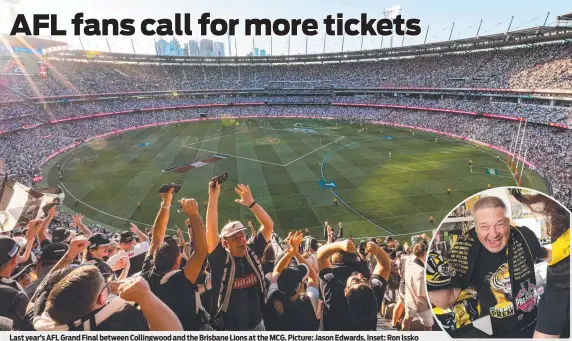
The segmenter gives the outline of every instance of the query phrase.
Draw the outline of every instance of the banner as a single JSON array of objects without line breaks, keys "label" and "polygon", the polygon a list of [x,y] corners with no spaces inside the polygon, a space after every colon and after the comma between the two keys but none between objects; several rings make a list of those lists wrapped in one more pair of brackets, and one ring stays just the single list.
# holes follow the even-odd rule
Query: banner
[{"label": "banner", "polygon": [[8,232],[18,227],[22,228],[26,226],[30,220],[41,219],[45,217],[50,209],[55,205],[60,205],[63,201],[65,196],[60,187],[51,187],[43,189],[34,190],[6,177],[5,177],[0,190],[0,231],[4,232]]}]

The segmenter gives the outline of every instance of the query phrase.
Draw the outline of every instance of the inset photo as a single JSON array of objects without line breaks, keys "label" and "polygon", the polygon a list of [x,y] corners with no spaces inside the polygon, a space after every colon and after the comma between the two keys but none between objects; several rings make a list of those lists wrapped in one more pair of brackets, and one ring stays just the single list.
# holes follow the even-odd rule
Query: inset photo
[{"label": "inset photo", "polygon": [[439,324],[453,338],[570,338],[570,210],[550,196],[531,189],[518,187],[500,187],[484,191],[468,198],[455,207],[441,222],[431,241],[425,267],[428,298],[433,312]]}]

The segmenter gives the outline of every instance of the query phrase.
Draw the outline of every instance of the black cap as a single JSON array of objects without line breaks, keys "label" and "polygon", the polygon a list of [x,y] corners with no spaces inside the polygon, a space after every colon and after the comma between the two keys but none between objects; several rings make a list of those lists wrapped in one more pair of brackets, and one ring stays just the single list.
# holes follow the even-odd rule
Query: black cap
[{"label": "black cap", "polygon": [[3,265],[7,263],[17,254],[19,249],[22,245],[18,244],[16,240],[13,239],[6,236],[0,236],[0,265]]},{"label": "black cap", "polygon": [[308,276],[309,270],[305,264],[301,264],[293,268],[287,268],[282,271],[279,276],[277,280],[278,289],[282,292],[288,297],[294,296],[299,288],[303,280]]},{"label": "black cap", "polygon": [[128,231],[125,231],[121,233],[119,242],[122,243],[129,243],[133,241],[134,240],[134,236],[132,232]]},{"label": "black cap", "polygon": [[105,235],[100,233],[96,233],[89,238],[90,245],[88,247],[89,251],[95,249],[100,246],[107,246],[111,244],[111,242]]},{"label": "black cap", "polygon": [[32,271],[33,267],[35,267],[35,264],[30,261],[29,262],[21,263],[12,271],[11,275],[11,279],[16,280],[21,276]]},{"label": "black cap", "polygon": [[60,260],[65,254],[69,250],[69,246],[64,243],[52,243],[42,248],[38,256],[39,260],[43,263],[48,262],[56,262]]},{"label": "black cap", "polygon": [[59,243],[63,243],[67,241],[70,236],[72,232],[69,230],[65,228],[57,228],[52,234],[52,242]]}]

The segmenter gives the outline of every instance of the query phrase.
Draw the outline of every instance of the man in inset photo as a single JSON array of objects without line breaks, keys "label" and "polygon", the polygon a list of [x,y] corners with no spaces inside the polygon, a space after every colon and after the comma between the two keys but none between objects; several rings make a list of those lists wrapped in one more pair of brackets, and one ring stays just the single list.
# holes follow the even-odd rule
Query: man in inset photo
[{"label": "man in inset photo", "polygon": [[527,227],[511,226],[506,206],[502,199],[494,196],[481,197],[473,206],[472,210],[475,226],[458,239],[452,248],[448,257],[444,257],[434,252],[429,255],[426,277],[428,289],[428,295],[432,305],[442,309],[448,309],[456,305],[462,290],[474,287],[480,306],[480,316],[490,315],[493,337],[498,338],[532,338],[537,320],[538,304],[535,273],[535,259],[541,259],[550,263],[552,252],[542,247],[535,233]]}]

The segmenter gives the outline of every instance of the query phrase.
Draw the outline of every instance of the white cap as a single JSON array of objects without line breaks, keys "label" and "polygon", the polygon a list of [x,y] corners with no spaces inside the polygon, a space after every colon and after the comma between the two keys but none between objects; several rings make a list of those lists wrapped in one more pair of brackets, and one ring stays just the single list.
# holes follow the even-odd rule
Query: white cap
[{"label": "white cap", "polygon": [[220,236],[220,237],[224,238],[229,237],[239,232],[246,230],[246,229],[243,224],[239,221],[234,221],[225,225],[221,231]]}]

